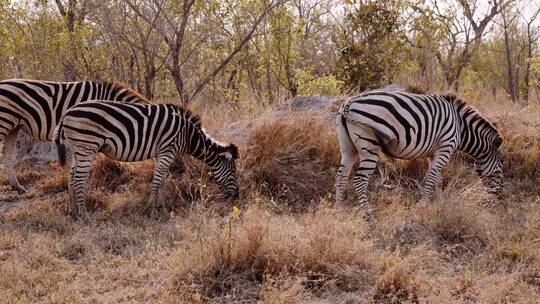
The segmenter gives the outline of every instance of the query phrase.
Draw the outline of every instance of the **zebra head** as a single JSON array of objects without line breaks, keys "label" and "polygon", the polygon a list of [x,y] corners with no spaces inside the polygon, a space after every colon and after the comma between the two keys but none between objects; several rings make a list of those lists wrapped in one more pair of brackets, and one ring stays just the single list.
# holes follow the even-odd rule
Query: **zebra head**
[{"label": "zebra head", "polygon": [[212,164],[211,169],[213,178],[224,193],[227,201],[231,201],[239,198],[239,188],[236,181],[236,158],[237,160],[239,155],[238,148],[233,144],[228,144],[230,145],[218,146],[217,157],[216,161]]},{"label": "zebra head", "polygon": [[476,170],[485,186],[488,187],[490,193],[500,196],[502,189],[503,174],[502,167],[502,156],[500,151],[500,147],[503,141],[499,134],[495,132],[484,137],[484,141],[485,149],[482,149],[482,153],[479,153],[476,157]]},{"label": "zebra head", "polygon": [[500,196],[502,189],[503,174],[502,169],[502,159],[500,150],[503,140],[495,126],[483,117],[476,109],[454,95],[447,95],[447,99],[453,102],[461,122],[461,129],[459,149],[471,155],[475,160],[475,169],[481,178],[483,183],[488,187],[488,191],[499,196]]}]

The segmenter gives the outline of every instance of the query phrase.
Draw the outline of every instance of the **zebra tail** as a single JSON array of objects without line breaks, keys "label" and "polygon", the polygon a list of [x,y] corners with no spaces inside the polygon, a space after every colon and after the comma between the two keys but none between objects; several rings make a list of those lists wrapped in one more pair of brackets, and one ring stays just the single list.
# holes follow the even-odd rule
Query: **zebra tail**
[{"label": "zebra tail", "polygon": [[347,121],[346,117],[342,113],[338,113],[338,123],[342,125],[347,134],[348,137],[351,138],[350,132],[347,126]]},{"label": "zebra tail", "polygon": [[342,125],[346,132],[349,137],[351,139],[350,132],[347,126],[347,122],[349,115],[349,104],[347,103],[341,107],[337,114],[337,123]]},{"label": "zebra tail", "polygon": [[66,150],[65,145],[63,141],[63,122],[61,121],[59,125],[56,127],[55,132],[54,141],[56,145],[57,148],[58,158],[61,166],[65,166],[66,162]]},{"label": "zebra tail", "polygon": [[[346,102],[340,109],[338,113],[339,114],[341,114],[342,122],[346,128],[346,122],[349,122],[355,125],[360,126],[364,126],[371,127],[370,125],[359,119],[359,115],[355,114],[350,111],[351,102]],[[348,128],[346,132],[349,132]]]}]

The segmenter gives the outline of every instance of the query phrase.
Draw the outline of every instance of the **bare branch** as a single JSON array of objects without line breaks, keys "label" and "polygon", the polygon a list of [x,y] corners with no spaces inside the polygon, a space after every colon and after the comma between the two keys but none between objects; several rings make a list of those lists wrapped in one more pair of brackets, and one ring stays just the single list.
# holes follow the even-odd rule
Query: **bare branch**
[{"label": "bare branch", "polygon": [[66,11],[64,5],[61,0],[55,0],[56,3],[60,13],[62,16],[66,16]]},{"label": "bare branch", "polygon": [[274,4],[273,1],[265,7],[263,11],[258,17],[253,24],[250,30],[237,45],[233,51],[209,74],[202,80],[196,85],[195,89],[188,100],[191,100],[217,75],[234,57],[252,37],[258,26],[271,9],[286,2],[287,1],[278,1]]}]

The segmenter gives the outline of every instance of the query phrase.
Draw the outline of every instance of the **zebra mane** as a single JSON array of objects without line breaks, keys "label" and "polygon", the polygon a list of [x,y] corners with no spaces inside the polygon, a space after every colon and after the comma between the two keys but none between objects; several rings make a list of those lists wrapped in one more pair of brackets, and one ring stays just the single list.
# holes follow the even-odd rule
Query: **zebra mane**
[{"label": "zebra mane", "polygon": [[200,116],[196,114],[190,109],[184,106],[178,105],[179,104],[168,103],[167,105],[174,108],[177,112],[181,113],[182,117],[183,117],[188,120],[195,126],[202,129],[202,121]]},{"label": "zebra mane", "polygon": [[496,133],[499,138],[501,137],[497,129],[493,124],[492,122],[487,119],[481,114],[477,108],[471,105],[464,100],[460,98],[455,94],[451,93],[446,93],[448,94],[443,95],[445,99],[455,104],[459,114],[462,110],[467,113],[471,113],[473,117],[481,119],[485,124],[491,128],[494,133]]},{"label": "zebra mane", "polygon": [[143,101],[147,103],[151,103],[151,101],[147,98],[137,91],[128,86],[121,82],[116,81],[112,80],[114,81],[102,81],[101,84],[103,85],[107,85],[111,86],[111,89],[115,90],[115,89],[120,91],[121,90],[127,91],[128,93],[137,97]]},{"label": "zebra mane", "polygon": [[216,153],[221,153],[225,152],[230,153],[230,157],[233,159],[239,159],[239,150],[237,146],[231,143],[227,144],[219,141],[212,137],[203,129],[202,124],[201,117],[193,112],[192,110],[184,106],[178,105],[179,104],[168,103],[167,106],[173,108],[176,113],[193,124],[196,128],[197,127],[204,137],[206,142],[210,147],[215,148]]}]

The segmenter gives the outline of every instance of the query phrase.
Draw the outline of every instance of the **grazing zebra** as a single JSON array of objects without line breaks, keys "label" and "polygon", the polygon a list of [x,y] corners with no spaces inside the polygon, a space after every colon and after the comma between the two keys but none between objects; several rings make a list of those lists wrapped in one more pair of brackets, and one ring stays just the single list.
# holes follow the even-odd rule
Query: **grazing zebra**
[{"label": "grazing zebra", "polygon": [[5,172],[12,187],[20,192],[24,192],[25,188],[21,186],[17,179],[13,166],[15,147],[18,131],[21,129],[30,136],[36,139],[44,141],[52,141],[53,133],[61,118],[67,109],[81,102],[94,99],[107,100],[115,100],[129,102],[148,102],[145,98],[134,91],[120,84],[112,82],[94,82],[90,81],[74,82],[53,82],[34,80],[14,79],[0,81],[0,142],[4,143],[3,160]]},{"label": "grazing zebra", "polygon": [[351,98],[341,107],[336,118],[337,130],[341,154],[341,164],[338,170],[336,180],[336,206],[341,205],[344,199],[345,186],[355,164],[359,158],[353,181],[360,204],[364,209],[369,219],[371,215],[371,210],[368,205],[366,192],[369,179],[377,165],[381,152],[391,157],[403,159],[415,159],[428,157],[430,161],[428,174],[425,179],[420,204],[425,205],[430,201],[434,186],[440,182],[441,171],[448,163],[455,150],[461,150],[469,154],[476,160],[478,172],[492,193],[500,194],[502,180],[501,157],[499,149],[502,143],[502,139],[495,127],[481,116],[478,111],[454,95],[425,95],[400,92],[372,91]]},{"label": "grazing zebra", "polygon": [[121,102],[103,102],[89,101],[75,106],[68,110],[55,132],[55,142],[58,147],[60,162],[65,164],[65,153],[63,147],[65,141],[69,142],[73,153],[73,160],[69,175],[70,210],[73,217],[89,221],[85,206],[85,195],[91,164],[99,151],[116,160],[129,162],[156,158],[156,164],[148,201],[148,207],[152,218],[156,218],[156,201],[160,200],[158,206],[163,207],[163,202],[157,195],[170,166],[177,155],[189,154],[204,162],[210,166],[214,178],[229,201],[238,198],[240,192],[235,179],[235,161],[238,157],[238,149],[234,144],[224,145],[214,140],[205,133],[201,126],[200,118],[189,110],[170,104],[129,104]]}]

